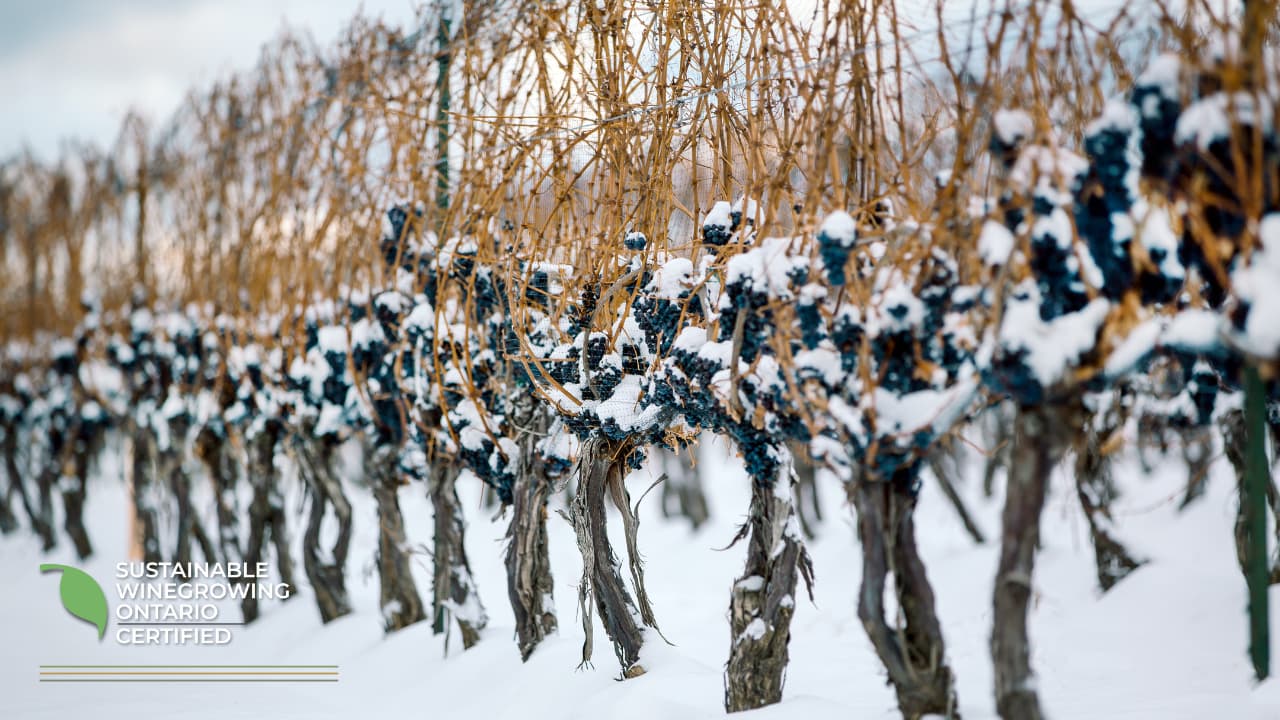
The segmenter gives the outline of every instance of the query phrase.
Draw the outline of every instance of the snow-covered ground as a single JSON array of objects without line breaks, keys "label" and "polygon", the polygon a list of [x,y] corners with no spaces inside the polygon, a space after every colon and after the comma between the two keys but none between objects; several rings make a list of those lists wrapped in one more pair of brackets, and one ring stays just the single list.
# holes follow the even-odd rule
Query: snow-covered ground
[{"label": "snow-covered ground", "polygon": [[[68,617],[57,602],[57,575],[39,573],[39,562],[77,564],[67,543],[45,558],[32,537],[0,538],[0,717],[30,720],[93,716],[99,720],[155,718],[486,718],[676,719],[722,716],[722,670],[729,649],[726,613],[732,580],[740,570],[744,547],[724,549],[749,502],[744,473],[722,444],[700,450],[713,520],[696,534],[684,522],[661,519],[655,492],[642,508],[640,540],[659,623],[671,646],[652,636],[645,651],[646,676],[619,683],[617,665],[602,629],[597,628],[594,668],[578,668],[582,630],[575,612],[580,563],[569,524],[551,516],[551,548],[561,631],[522,666],[514,641],[502,562],[503,521],[491,522],[474,482],[462,482],[469,520],[468,551],[491,622],[480,645],[464,653],[456,633],[448,645],[424,623],[386,637],[381,630],[373,559],[375,511],[370,497],[355,490],[357,531],[347,572],[355,613],[324,627],[306,587],[289,603],[267,605],[263,618],[224,647],[130,647],[93,639],[92,630]],[[1055,479],[1045,516],[1032,619],[1033,658],[1044,703],[1053,718],[1192,720],[1280,718],[1280,682],[1255,686],[1246,656],[1245,588],[1232,551],[1233,483],[1226,463],[1218,462],[1207,496],[1183,514],[1175,509],[1186,471],[1172,460],[1145,478],[1132,463],[1118,468],[1124,495],[1115,508],[1124,539],[1150,562],[1103,597],[1096,591],[1087,527],[1064,474]],[[851,512],[831,482],[822,486],[826,519],[810,548],[818,574],[814,602],[797,607],[784,702],[743,716],[761,718],[897,718],[892,692],[855,615],[859,562]],[[990,539],[987,546],[973,546],[942,496],[927,479],[917,521],[958,685],[962,714],[971,720],[994,717],[987,643],[1000,502],[983,499],[976,476],[961,487]],[[40,664],[338,664],[342,677],[336,684],[40,684]],[[125,555],[124,488],[119,478],[102,477],[91,490],[87,517],[98,555],[82,567],[105,582]],[[411,540],[425,548],[416,566],[419,591],[429,590],[430,509],[419,487],[401,492]],[[633,494],[649,484],[636,476]]]}]

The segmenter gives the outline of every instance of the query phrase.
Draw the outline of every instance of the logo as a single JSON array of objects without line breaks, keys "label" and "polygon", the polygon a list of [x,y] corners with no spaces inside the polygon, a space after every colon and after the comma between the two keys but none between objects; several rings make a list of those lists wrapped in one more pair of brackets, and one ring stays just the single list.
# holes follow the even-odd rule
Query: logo
[{"label": "logo", "polygon": [[59,590],[61,601],[68,613],[97,627],[100,643],[105,635],[109,613],[105,595],[101,587],[95,579],[87,573],[75,567],[57,564],[43,564],[39,566],[42,573],[57,571],[62,572]]}]

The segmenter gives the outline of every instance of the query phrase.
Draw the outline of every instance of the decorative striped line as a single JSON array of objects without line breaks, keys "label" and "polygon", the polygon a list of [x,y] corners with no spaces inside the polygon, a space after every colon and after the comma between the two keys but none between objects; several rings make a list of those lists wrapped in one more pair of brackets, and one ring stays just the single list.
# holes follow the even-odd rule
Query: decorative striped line
[{"label": "decorative striped line", "polygon": [[42,678],[38,682],[45,683],[338,683],[338,678],[319,679],[311,678],[220,678],[191,677],[187,678]]},{"label": "decorative striped line", "polygon": [[324,669],[337,670],[339,665],[258,665],[224,664],[193,665],[183,664],[165,664],[143,665],[111,664],[109,665],[40,665],[41,670],[50,669],[122,669],[145,668],[164,668],[213,669],[223,668],[242,669]]},{"label": "decorative striped line", "polygon": [[338,665],[190,665],[170,664],[166,665],[40,665],[39,682],[45,683],[90,682],[165,682],[169,683],[204,682],[339,682]]}]

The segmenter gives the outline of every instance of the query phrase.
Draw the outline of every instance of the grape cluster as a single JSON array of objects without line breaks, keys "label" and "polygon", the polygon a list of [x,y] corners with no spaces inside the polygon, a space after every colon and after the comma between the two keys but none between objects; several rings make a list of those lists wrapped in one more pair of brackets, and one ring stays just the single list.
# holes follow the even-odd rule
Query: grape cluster
[{"label": "grape cluster", "polygon": [[857,240],[856,225],[852,217],[842,211],[830,213],[818,231],[817,239],[819,250],[830,284],[836,287],[845,285],[845,268]]},{"label": "grape cluster", "polygon": [[624,246],[629,250],[640,252],[644,250],[648,244],[648,240],[645,234],[637,231],[627,233],[624,238]]},{"label": "grape cluster", "polygon": [[729,203],[722,201],[716,204],[704,220],[702,228],[702,239],[704,244],[713,248],[724,246],[729,242],[738,228],[741,220],[741,214],[731,212]]},{"label": "grape cluster", "polygon": [[[1102,274],[1102,292],[1110,299],[1117,300],[1133,285],[1134,271],[1130,250],[1132,236],[1126,216],[1134,201],[1130,189],[1134,184],[1136,171],[1131,160],[1136,131],[1134,114],[1128,105],[1112,100],[1106,114],[1087,128],[1084,143],[1085,152],[1090,161],[1089,169],[1078,179],[1075,190],[1074,218],[1076,229]],[[1123,218],[1118,227],[1117,216]]]}]

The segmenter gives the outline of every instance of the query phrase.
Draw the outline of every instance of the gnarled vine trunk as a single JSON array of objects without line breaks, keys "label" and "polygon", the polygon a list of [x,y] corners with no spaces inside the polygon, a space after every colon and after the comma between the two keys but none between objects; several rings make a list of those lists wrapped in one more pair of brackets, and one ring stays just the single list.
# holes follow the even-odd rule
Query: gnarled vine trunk
[{"label": "gnarled vine trunk", "polygon": [[437,635],[446,631],[450,617],[457,621],[464,648],[470,648],[479,641],[480,633],[487,624],[487,617],[477,591],[465,549],[465,525],[456,491],[456,480],[459,474],[459,467],[438,457],[431,465],[428,474],[428,490],[434,512],[433,589],[432,604],[433,630]]},{"label": "gnarled vine trunk", "polygon": [[817,527],[823,519],[820,498],[817,487],[817,468],[806,445],[801,443],[793,443],[792,447],[793,459],[796,477],[795,488],[795,511],[805,538],[811,540],[816,538]]},{"label": "gnarled vine trunk", "polygon": [[11,501],[11,497],[14,491],[15,484],[10,478],[0,493],[0,533],[6,534],[10,534],[14,532],[18,529],[19,525],[17,518],[13,511]]},{"label": "gnarled vine trunk", "polygon": [[71,437],[74,439],[68,453],[67,461],[63,465],[63,475],[59,483],[62,497],[64,514],[64,528],[72,542],[81,561],[93,554],[93,547],[83,520],[83,515],[92,456],[100,450],[99,434],[87,429],[83,424],[78,423]]},{"label": "gnarled vine trunk", "polygon": [[743,530],[748,533],[748,553],[744,570],[733,586],[729,611],[731,642],[730,655],[725,672],[725,706],[727,713],[748,710],[780,702],[789,655],[790,625],[796,603],[797,575],[803,572],[807,584],[812,582],[812,568],[803,547],[793,503],[792,465],[784,462],[772,484],[753,480],[749,518]]},{"label": "gnarled vine trunk", "polygon": [[1006,401],[989,408],[982,416],[984,425],[989,430],[986,439],[989,450],[984,464],[983,483],[984,496],[988,498],[994,496],[995,477],[999,469],[1008,467],[1012,442],[1014,415],[1009,408],[1010,403]]},{"label": "gnarled vine trunk", "polygon": [[[180,453],[168,453],[160,456],[157,461],[159,476],[167,478],[177,503],[178,510],[176,547],[174,557],[174,562],[185,563],[192,563],[192,540],[197,544],[206,563],[219,563],[220,555],[216,545],[207,532],[197,510],[193,506],[191,495],[191,479],[183,466]],[[188,582],[189,578],[183,577],[182,582]]]},{"label": "gnarled vine trunk", "polygon": [[[643,674],[644,668],[638,664],[640,651],[644,641],[644,627],[656,627],[644,586],[638,555],[635,550],[635,522],[623,484],[627,456],[633,449],[629,442],[596,436],[583,443],[579,457],[578,490],[572,502],[572,519],[578,546],[583,560],[583,572],[579,587],[579,604],[585,632],[583,663],[588,663],[592,655],[592,600],[613,645],[624,676],[629,678]],[[633,600],[622,578],[619,564],[608,539],[605,500],[607,491],[624,517],[631,570],[640,604]]]},{"label": "gnarled vine trunk", "polygon": [[[283,428],[277,420],[268,420],[248,436],[248,478],[254,492],[249,506],[249,533],[245,551],[245,561],[252,567],[264,559],[268,537],[275,548],[277,571],[283,585],[289,590],[283,599],[290,599],[296,590],[294,567],[289,547],[289,538],[283,498],[279,484],[279,474],[275,465],[275,452]],[[259,616],[258,598],[250,592],[241,602],[242,615],[246,623],[254,622]]]},{"label": "gnarled vine trunk", "polygon": [[519,430],[517,445],[521,454],[512,491],[512,517],[508,528],[505,561],[509,599],[515,616],[517,641],[522,660],[527,660],[542,640],[556,632],[557,624],[553,599],[553,586],[546,526],[546,505],[551,486],[537,452],[537,442],[546,430],[548,417],[544,408],[540,408],[526,388],[518,388],[513,407],[513,422]]},{"label": "gnarled vine trunk", "polygon": [[1064,435],[1063,408],[1047,404],[1019,407],[1015,425],[1002,522],[1002,541],[993,595],[993,627],[990,645],[994,669],[994,687],[998,714],[1005,720],[1038,720],[1043,717],[1031,667],[1027,620],[1033,588],[1032,583],[1035,555],[1039,542],[1039,524],[1050,473],[1061,456]]},{"label": "gnarled vine trunk", "polygon": [[156,496],[156,478],[159,471],[159,456],[154,435],[150,429],[132,421],[129,428],[130,446],[130,481],[135,519],[136,542],[141,548],[143,562],[158,562],[163,561],[158,530],[157,510],[155,506]]},{"label": "gnarled vine trunk", "polygon": [[402,474],[399,470],[399,447],[389,444],[376,444],[367,442],[364,454],[364,473],[375,500],[379,522],[379,534],[377,560],[380,584],[380,603],[385,631],[391,632],[426,619],[424,606],[412,575],[408,542],[403,517],[398,500],[398,491],[404,483]]},{"label": "gnarled vine trunk", "polygon": [[1180,435],[1183,443],[1182,455],[1188,469],[1188,479],[1184,497],[1179,506],[1179,510],[1184,509],[1203,496],[1204,491],[1207,487],[1209,471],[1212,464],[1214,447],[1214,438],[1209,426],[1197,425],[1180,430]]},{"label": "gnarled vine trunk", "polygon": [[1118,429],[1115,422],[1103,427],[1090,427],[1085,430],[1083,445],[1077,450],[1075,467],[1077,495],[1086,516],[1095,553],[1097,578],[1102,591],[1106,591],[1144,563],[1134,558],[1114,535],[1110,506],[1116,494],[1110,471],[1110,460],[1105,454],[1104,442]]},{"label": "gnarled vine trunk", "polygon": [[226,429],[203,425],[196,434],[194,453],[205,465],[213,488],[218,532],[218,546],[224,562],[243,562],[244,556],[240,540],[239,519],[240,510],[237,506],[236,487],[239,467],[234,454],[235,450]]},{"label": "gnarled vine trunk", "polygon": [[[351,613],[351,606],[345,586],[345,567],[352,529],[352,509],[333,467],[333,456],[339,441],[328,436],[318,438],[311,435],[311,428],[304,425],[301,432],[294,437],[299,471],[308,487],[311,498],[308,523],[303,540],[304,569],[310,582],[323,623],[327,623]],[[338,524],[338,532],[333,546],[327,553],[320,545],[320,534],[327,507],[332,507]]]},{"label": "gnarled vine trunk", "polygon": [[[914,511],[917,500],[908,483],[893,479],[883,481],[860,477],[852,480],[849,489],[857,514],[862,557],[862,580],[859,594],[858,615],[896,693],[899,708],[905,719],[914,720],[932,714],[952,718],[957,717],[957,701],[953,674],[946,661],[944,641],[936,613],[934,594],[915,542]],[[889,624],[884,603],[886,579],[891,570],[895,581],[894,590],[904,624],[900,627]]]},{"label": "gnarled vine trunk", "polygon": [[16,492],[34,533],[47,545],[51,541],[56,543],[56,539],[52,539],[53,529],[45,521],[38,508],[34,503],[27,488],[18,460],[19,437],[17,422],[5,426],[2,446],[6,473],[9,478],[9,493]]}]

